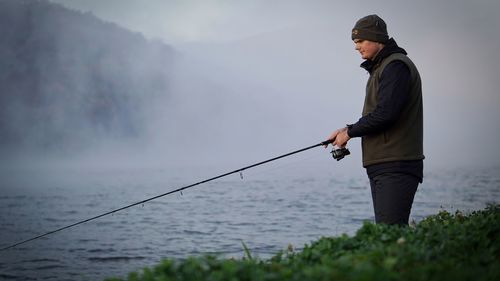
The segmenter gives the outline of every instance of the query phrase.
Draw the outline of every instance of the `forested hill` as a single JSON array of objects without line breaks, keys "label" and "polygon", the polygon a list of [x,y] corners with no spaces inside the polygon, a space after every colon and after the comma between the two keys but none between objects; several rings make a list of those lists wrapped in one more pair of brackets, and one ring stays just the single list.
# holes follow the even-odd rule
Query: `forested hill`
[{"label": "forested hill", "polygon": [[168,78],[174,52],[169,46],[157,41],[146,40],[140,33],[135,33],[108,22],[99,19],[90,13],[70,10],[60,5],[43,0],[0,0],[0,148],[7,148],[28,146],[49,149],[64,143],[76,142],[80,143],[101,138],[134,138],[140,135],[145,128],[149,106],[168,94]]}]

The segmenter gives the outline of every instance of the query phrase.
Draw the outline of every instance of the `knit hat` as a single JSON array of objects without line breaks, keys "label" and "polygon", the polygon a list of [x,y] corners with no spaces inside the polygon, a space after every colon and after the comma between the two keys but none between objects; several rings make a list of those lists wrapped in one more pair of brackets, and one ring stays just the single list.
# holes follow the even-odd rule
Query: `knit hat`
[{"label": "knit hat", "polygon": [[374,14],[362,18],[357,21],[352,31],[352,40],[359,39],[372,41],[382,43],[386,43],[389,38],[387,31],[387,26],[383,19],[378,16]]}]

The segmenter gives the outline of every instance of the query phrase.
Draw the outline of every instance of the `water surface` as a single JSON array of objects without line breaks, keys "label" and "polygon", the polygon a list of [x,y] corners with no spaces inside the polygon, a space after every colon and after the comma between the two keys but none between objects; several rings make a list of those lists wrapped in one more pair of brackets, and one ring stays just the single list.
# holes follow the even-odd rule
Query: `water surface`
[{"label": "water surface", "polygon": [[[210,254],[238,258],[243,256],[243,241],[253,254],[266,259],[291,244],[299,250],[305,244],[324,236],[334,236],[344,233],[353,234],[365,220],[374,220],[368,181],[365,175],[347,177],[326,175],[320,176],[295,172],[288,176],[275,176],[272,172],[263,176],[246,171],[242,180],[238,174],[165,197],[123,211],[40,239],[0,253],[0,280],[97,280],[112,276],[126,276],[128,272],[154,265],[164,257],[183,258],[193,255]],[[0,198],[0,248],[117,208],[196,182],[186,173],[175,171],[134,169],[109,171],[67,171],[48,175],[46,171],[15,171],[3,177]],[[416,195],[411,218],[417,221],[440,210],[475,210],[483,208],[488,203],[500,203],[500,168],[484,169],[466,169],[428,173]]]}]

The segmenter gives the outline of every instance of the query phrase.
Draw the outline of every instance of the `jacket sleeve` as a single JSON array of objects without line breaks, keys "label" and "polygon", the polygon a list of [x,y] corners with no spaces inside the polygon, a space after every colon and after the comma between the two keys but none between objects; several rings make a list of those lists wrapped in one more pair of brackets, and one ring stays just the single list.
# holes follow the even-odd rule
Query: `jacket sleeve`
[{"label": "jacket sleeve", "polygon": [[362,117],[354,124],[348,126],[348,134],[351,138],[358,137],[380,132],[386,129],[396,122],[408,100],[408,94],[410,87],[410,71],[407,65],[400,61],[393,61],[386,66],[380,77],[379,90],[377,97],[377,106],[373,111]]}]

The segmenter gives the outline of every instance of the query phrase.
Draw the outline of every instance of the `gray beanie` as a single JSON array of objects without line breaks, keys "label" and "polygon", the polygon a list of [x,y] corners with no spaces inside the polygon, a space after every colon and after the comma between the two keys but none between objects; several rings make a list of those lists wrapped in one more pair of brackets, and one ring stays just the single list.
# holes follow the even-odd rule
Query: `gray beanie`
[{"label": "gray beanie", "polygon": [[362,18],[357,21],[352,31],[352,40],[359,39],[363,40],[367,40],[381,43],[385,43],[388,41],[389,37],[387,32],[387,28],[386,24],[383,19],[378,16],[374,14],[375,15],[370,15]]}]

